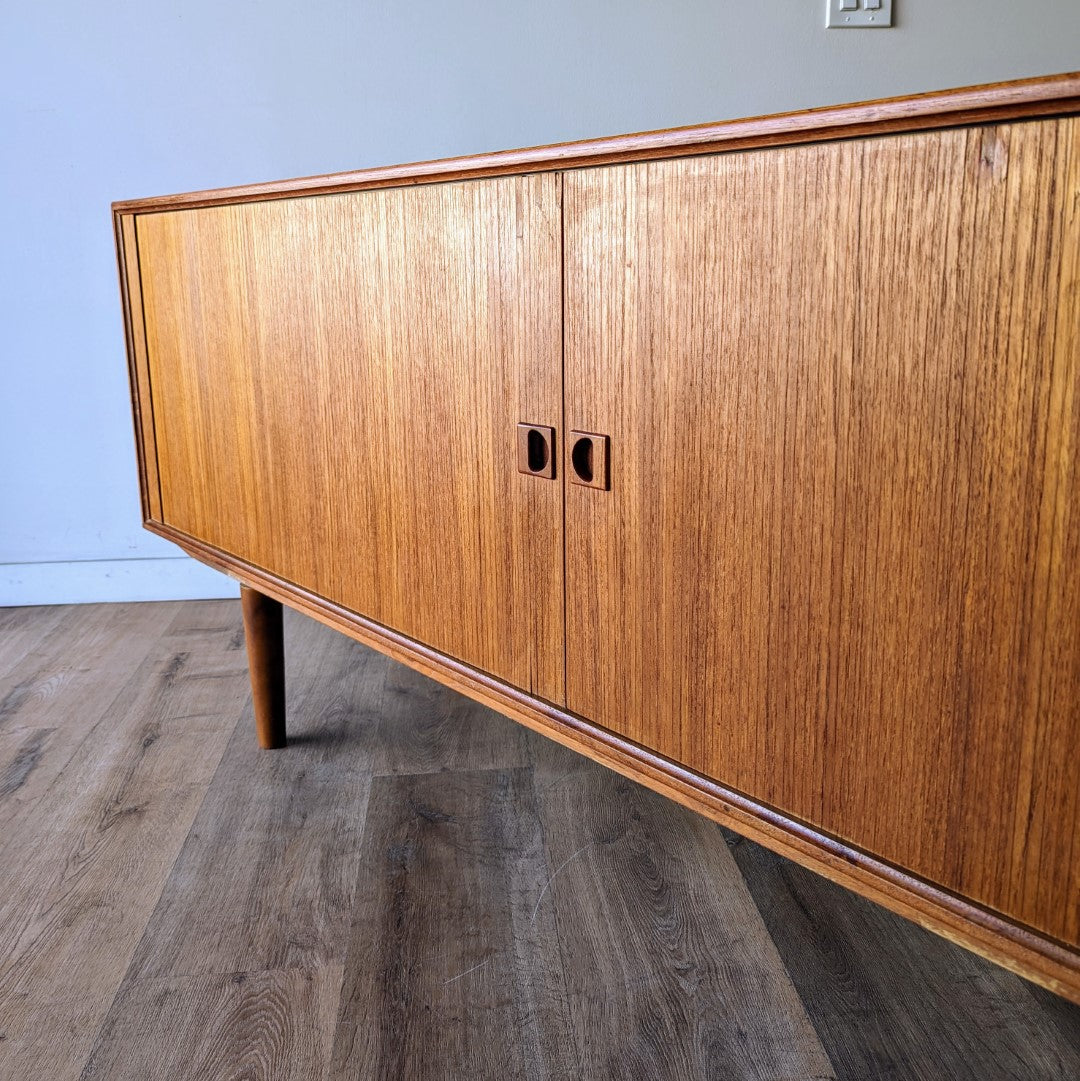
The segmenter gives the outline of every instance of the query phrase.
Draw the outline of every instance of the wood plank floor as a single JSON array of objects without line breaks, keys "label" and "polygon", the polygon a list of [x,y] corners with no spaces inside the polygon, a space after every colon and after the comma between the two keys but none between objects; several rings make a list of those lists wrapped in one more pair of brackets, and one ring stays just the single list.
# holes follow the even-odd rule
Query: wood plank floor
[{"label": "wood plank floor", "polygon": [[238,602],[193,602],[0,610],[0,1078],[9,1081],[200,1079],[764,1079],[1074,1079],[1080,1076],[1079,1009],[294,613],[286,614],[291,747],[262,753],[255,746]]}]

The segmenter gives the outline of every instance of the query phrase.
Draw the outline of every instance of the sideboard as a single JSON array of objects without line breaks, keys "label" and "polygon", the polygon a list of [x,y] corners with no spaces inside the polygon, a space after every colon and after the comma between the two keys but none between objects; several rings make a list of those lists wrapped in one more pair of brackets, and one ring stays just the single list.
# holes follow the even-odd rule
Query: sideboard
[{"label": "sideboard", "polygon": [[1080,73],[764,118],[114,204],[145,527],[240,581],[260,743],[285,745],[282,601],[1066,996],[1080,1002]]}]

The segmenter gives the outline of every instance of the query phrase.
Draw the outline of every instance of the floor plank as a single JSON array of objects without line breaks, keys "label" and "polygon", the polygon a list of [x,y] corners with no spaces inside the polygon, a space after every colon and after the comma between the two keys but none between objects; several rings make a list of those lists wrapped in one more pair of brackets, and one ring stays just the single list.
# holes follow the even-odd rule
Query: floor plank
[{"label": "floor plank", "polygon": [[22,832],[17,824],[35,813],[36,804],[74,757],[79,745],[93,734],[99,723],[110,724],[114,702],[127,679],[184,611],[179,604],[92,605],[53,609],[21,609],[31,623],[39,616],[48,631],[9,668],[0,680],[0,766],[0,856],[5,838]]},{"label": "floor plank", "polygon": [[[224,749],[227,736],[246,699],[246,674],[241,658],[222,636],[204,635],[180,651],[167,631],[149,644],[146,657],[127,673],[117,657],[112,676],[121,686],[105,720],[90,724],[92,734],[78,742],[74,755],[35,806],[32,823],[24,821],[4,839],[0,861],[0,1027],[0,1077],[47,1077],[54,1081],[78,1076],[108,1007]],[[180,608],[173,625],[182,627],[193,610]]]},{"label": "floor plank", "polygon": [[56,728],[21,728],[8,732],[0,731],[0,806],[17,795],[21,791],[27,792],[27,784],[48,748],[49,740],[56,735]]},{"label": "floor plank", "polygon": [[771,934],[840,1077],[908,1081],[946,1075],[951,1081],[1063,1081],[1080,1077],[1080,1009],[896,915],[732,833],[725,834]]},{"label": "floor plank", "polygon": [[252,973],[143,979],[126,984],[81,1077],[86,1081],[312,1081],[323,1076],[341,980],[341,966],[307,971],[297,969]]},{"label": "floor plank", "polygon": [[364,729],[359,717],[371,677],[383,675],[370,654],[338,634],[326,637],[316,623],[303,618],[290,626],[289,690],[290,747],[269,753],[258,749],[250,707],[244,710],[131,964],[128,979],[299,968],[310,972],[344,962],[359,868],[360,842],[371,779],[357,737]]},{"label": "floor plank", "polygon": [[543,748],[535,784],[552,875],[538,907],[554,909],[563,958],[565,993],[574,1022],[581,1077],[714,1078],[718,1080],[807,1081],[835,1074],[717,827],[672,802],[560,748]]},{"label": "floor plank", "polygon": [[1080,1010],[733,835],[298,615],[285,616],[291,748],[260,753],[255,746],[238,604],[221,602],[0,611],[0,912],[0,1080],[95,1078],[530,1078],[840,1078],[1059,1079],[1080,1076]]},{"label": "floor plank", "polygon": [[547,873],[527,769],[384,777],[374,780],[364,843],[365,859],[335,1041],[331,1079],[481,1077],[528,1079],[571,1076],[576,1057],[567,1038],[570,1024],[558,982],[558,949],[550,919],[523,918],[540,895]]},{"label": "floor plank", "polygon": [[[447,689],[413,670],[354,644],[354,652],[372,656],[371,667],[381,675],[370,682],[362,699],[364,712],[375,721],[364,748],[371,772],[376,775],[414,775],[431,772],[514,768],[529,765],[532,733],[491,710]],[[322,637],[337,633],[321,627]]]},{"label": "floor plank", "polygon": [[11,704],[7,697],[18,683],[11,680],[11,674],[27,653],[39,645],[67,616],[70,610],[63,606],[43,607],[16,607],[0,608],[0,719]]},{"label": "floor plank", "polygon": [[131,660],[144,655],[180,612],[180,605],[90,605],[51,609],[25,609],[28,631],[35,627],[34,613],[40,612],[47,631],[42,635],[29,635],[35,642],[23,651],[9,649],[6,639],[1,654],[6,661],[10,654],[18,655],[0,669],[0,725],[5,730],[21,727],[52,727],[42,720],[91,696],[91,705],[105,706],[118,691],[117,677],[132,670]]}]

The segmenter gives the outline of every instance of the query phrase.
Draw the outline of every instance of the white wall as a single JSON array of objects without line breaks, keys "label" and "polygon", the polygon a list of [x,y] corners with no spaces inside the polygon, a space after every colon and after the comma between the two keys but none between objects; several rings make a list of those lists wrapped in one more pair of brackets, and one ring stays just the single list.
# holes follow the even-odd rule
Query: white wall
[{"label": "white wall", "polygon": [[506,0],[304,0],[185,0],[58,1],[4,6],[0,41],[0,604],[227,595],[233,584],[141,530],[109,209],[110,200],[723,119],[1080,68],[1079,0],[896,0],[898,26],[888,31],[825,31],[825,0],[781,0],[757,5],[721,0],[570,0],[522,5]]}]

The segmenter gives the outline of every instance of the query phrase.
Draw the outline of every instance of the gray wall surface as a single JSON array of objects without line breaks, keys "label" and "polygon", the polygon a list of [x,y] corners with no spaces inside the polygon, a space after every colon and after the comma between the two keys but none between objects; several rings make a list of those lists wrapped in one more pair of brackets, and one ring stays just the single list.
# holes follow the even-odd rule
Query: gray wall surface
[{"label": "gray wall surface", "polygon": [[516,4],[503,0],[414,0],[396,3],[336,0],[188,0],[183,4],[128,0],[91,4],[61,1],[7,7],[0,33],[0,594],[0,604],[230,595],[234,584],[141,530],[109,205],[111,200],[694,123],[1071,70],[1080,67],[1080,1],[1048,0],[1038,6],[1009,0],[895,0],[897,26],[887,31],[824,30],[825,0],[783,0],[757,6],[723,0],[561,0],[548,4]]}]

